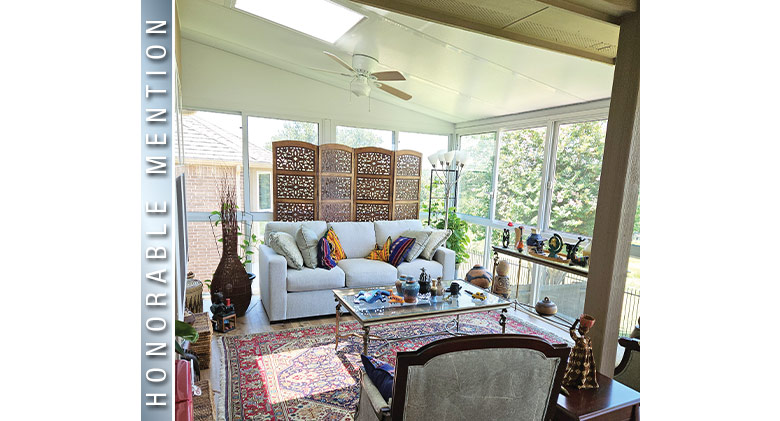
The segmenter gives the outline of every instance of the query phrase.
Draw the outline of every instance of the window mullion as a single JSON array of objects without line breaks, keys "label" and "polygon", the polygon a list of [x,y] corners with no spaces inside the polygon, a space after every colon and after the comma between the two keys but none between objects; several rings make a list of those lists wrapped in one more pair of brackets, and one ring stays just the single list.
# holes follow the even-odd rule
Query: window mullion
[{"label": "window mullion", "polygon": [[557,150],[557,132],[559,123],[555,121],[549,121],[547,128],[547,132],[545,144],[545,154],[541,191],[541,196],[538,223],[538,228],[540,233],[548,229],[549,225],[552,199],[552,186],[554,185],[555,161]]}]

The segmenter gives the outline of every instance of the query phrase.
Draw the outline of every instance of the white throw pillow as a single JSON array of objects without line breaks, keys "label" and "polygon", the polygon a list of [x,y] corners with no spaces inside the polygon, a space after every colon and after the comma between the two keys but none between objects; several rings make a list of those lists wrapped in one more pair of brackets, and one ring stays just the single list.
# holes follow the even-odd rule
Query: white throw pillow
[{"label": "white throw pillow", "polygon": [[405,261],[410,262],[418,258],[424,249],[426,243],[429,239],[431,237],[432,231],[428,230],[407,230],[402,233],[401,236],[409,238],[413,238],[416,240],[406,257]]},{"label": "white throw pillow", "polygon": [[452,233],[452,231],[448,229],[446,230],[433,230],[420,255],[424,259],[428,260],[432,260],[433,256],[438,248],[446,244],[446,241]]},{"label": "white throw pillow", "polygon": [[268,236],[270,247],[278,254],[284,256],[289,267],[299,270],[303,268],[303,258],[301,253],[297,246],[295,239],[293,236],[285,232],[273,232]]},{"label": "white throw pillow", "polygon": [[317,247],[319,239],[313,231],[305,226],[301,226],[298,230],[295,237],[296,244],[302,256],[304,265],[309,268],[313,269],[317,267]]}]

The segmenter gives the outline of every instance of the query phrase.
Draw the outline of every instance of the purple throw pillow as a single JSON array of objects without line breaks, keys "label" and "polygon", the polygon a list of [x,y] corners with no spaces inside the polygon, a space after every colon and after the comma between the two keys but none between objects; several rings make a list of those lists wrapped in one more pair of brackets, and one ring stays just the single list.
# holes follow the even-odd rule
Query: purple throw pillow
[{"label": "purple throw pillow", "polygon": [[410,238],[401,236],[399,237],[391,244],[390,249],[389,263],[396,267],[402,262],[403,262],[410,251],[416,240],[414,238]]},{"label": "purple throw pillow", "polygon": [[385,401],[389,401],[392,396],[392,392],[394,377],[394,367],[390,364],[372,357],[361,354],[361,359],[369,379],[377,388]]},{"label": "purple throw pillow", "polygon": [[317,266],[329,270],[336,266],[336,262],[331,256],[330,245],[326,237],[322,237],[319,241],[317,247]]}]

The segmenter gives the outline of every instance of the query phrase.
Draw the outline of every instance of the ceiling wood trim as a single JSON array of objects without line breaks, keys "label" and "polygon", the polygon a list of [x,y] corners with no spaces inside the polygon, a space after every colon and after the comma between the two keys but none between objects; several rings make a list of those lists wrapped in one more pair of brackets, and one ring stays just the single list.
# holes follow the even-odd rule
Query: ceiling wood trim
[{"label": "ceiling wood trim", "polygon": [[[492,26],[464,19],[449,13],[445,10],[436,10],[404,2],[397,2],[390,0],[353,0],[354,2],[438,23],[529,45],[553,51],[614,65],[614,57],[575,47],[558,43],[548,40],[534,37]],[[540,3],[548,4],[553,2],[555,7],[575,14],[585,19],[594,19],[613,24],[618,18],[613,18],[608,13],[595,10],[562,0],[549,0]],[[599,17],[606,19],[610,20],[599,19]]]},{"label": "ceiling wood trim", "polygon": [[597,20],[614,24],[620,24],[620,15],[615,15],[599,10],[598,10],[565,0],[537,0],[538,2],[546,4],[552,7],[558,8]]}]

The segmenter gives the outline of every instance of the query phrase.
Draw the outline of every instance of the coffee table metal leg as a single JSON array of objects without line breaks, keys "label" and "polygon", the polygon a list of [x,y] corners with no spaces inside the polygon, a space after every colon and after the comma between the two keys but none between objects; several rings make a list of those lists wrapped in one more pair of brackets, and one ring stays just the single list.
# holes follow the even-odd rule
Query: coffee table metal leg
[{"label": "coffee table metal leg", "polygon": [[506,317],[507,309],[503,308],[501,311],[499,323],[501,326],[502,330],[502,334],[504,334],[506,330]]},{"label": "coffee table metal leg", "polygon": [[363,339],[363,353],[364,355],[368,355],[369,334],[370,334],[370,326],[367,326],[363,327],[364,332]]},{"label": "coffee table metal leg", "polygon": [[459,315],[456,315],[456,333],[459,333]]},{"label": "coffee table metal leg", "polygon": [[336,303],[336,334],[335,349],[338,350],[339,341],[340,335],[339,327],[340,319],[340,314],[341,304],[338,299],[335,299]]}]

